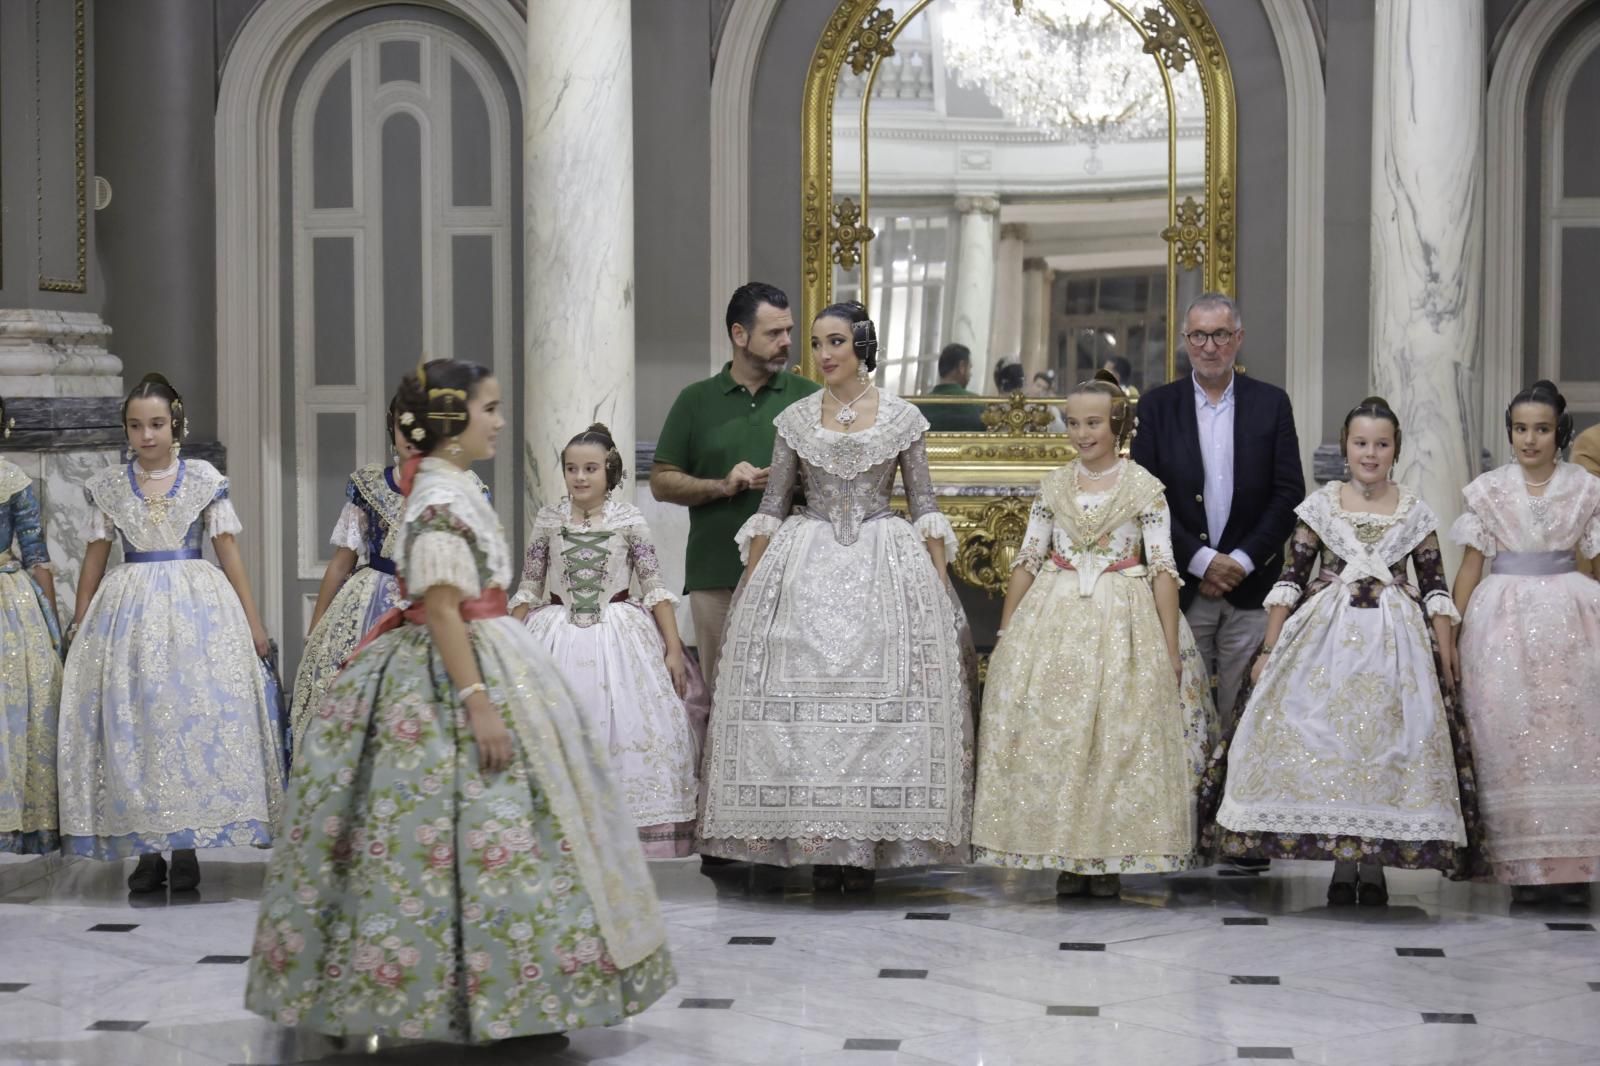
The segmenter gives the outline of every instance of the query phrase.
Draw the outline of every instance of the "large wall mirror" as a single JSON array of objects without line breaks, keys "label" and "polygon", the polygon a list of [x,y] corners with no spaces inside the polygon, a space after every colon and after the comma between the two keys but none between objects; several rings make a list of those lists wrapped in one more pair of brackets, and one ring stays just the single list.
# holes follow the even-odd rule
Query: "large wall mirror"
[{"label": "large wall mirror", "polygon": [[[862,300],[878,323],[881,348],[877,384],[920,404],[934,427],[928,446],[934,477],[961,544],[952,568],[966,586],[994,594],[1003,587],[1039,476],[1072,457],[1057,396],[1101,366],[1113,368],[1126,385],[1143,390],[1188,371],[1177,321],[1188,299],[1206,290],[1233,294],[1235,279],[1235,101],[1228,61],[1202,0],[914,0],[893,10],[870,0],[840,0],[817,45],[805,87],[802,136],[802,267],[806,318],[834,299]],[[969,378],[941,375],[939,353],[954,342],[971,351]]]}]

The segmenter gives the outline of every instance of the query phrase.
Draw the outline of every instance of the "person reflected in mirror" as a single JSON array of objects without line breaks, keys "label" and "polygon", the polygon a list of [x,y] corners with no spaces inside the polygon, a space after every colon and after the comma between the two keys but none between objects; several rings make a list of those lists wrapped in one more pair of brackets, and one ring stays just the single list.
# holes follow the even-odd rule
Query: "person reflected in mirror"
[{"label": "person reflected in mirror", "polygon": [[1179,575],[1170,545],[1168,508],[1160,480],[1120,455],[1134,433],[1134,406],[1109,373],[1104,371],[1068,392],[1066,424],[1078,458],[1043,478],[1010,577],[981,712],[973,834],[976,864],[1058,871],[1058,895],[1117,896],[1121,874],[1184,870],[1196,865],[1195,794],[1214,726],[1209,676],[1178,606]]},{"label": "person reflected in mirror", "polygon": [[1472,754],[1464,719],[1456,706],[1455,626],[1460,620],[1446,582],[1435,515],[1419,495],[1390,476],[1404,444],[1399,419],[1382,397],[1369,397],[1346,415],[1339,439],[1350,475],[1319,488],[1299,504],[1289,557],[1265,600],[1269,612],[1264,641],[1256,653],[1236,726],[1217,744],[1200,794],[1202,825],[1223,858],[1333,860],[1335,869],[1326,895],[1329,905],[1383,906],[1389,898],[1382,868],[1437,869],[1456,879],[1471,876],[1478,830]]},{"label": "person reflected in mirror", "polygon": [[1466,508],[1450,532],[1465,552],[1455,585],[1455,602],[1463,616],[1458,663],[1462,703],[1474,744],[1488,873],[1499,883],[1511,885],[1514,903],[1563,902],[1588,907],[1590,884],[1600,879],[1600,661],[1600,584],[1578,572],[1578,557],[1593,565],[1600,552],[1600,481],[1577,464],[1560,462],[1560,452],[1572,442],[1574,424],[1565,398],[1552,382],[1542,380],[1515,396],[1504,421],[1514,461],[1478,477],[1464,489]]},{"label": "person reflected in mirror", "polygon": [[1112,373],[1121,384],[1125,387],[1131,386],[1137,388],[1142,385],[1135,378],[1131,362],[1125,357],[1119,355],[1106,357],[1101,364],[1101,369]]},{"label": "person reflected in mirror", "polygon": [[1056,372],[1048,369],[1035,373],[1029,380],[1025,392],[1031,398],[1054,398],[1056,394]]},{"label": "person reflected in mirror", "polygon": [[1024,392],[1025,373],[1020,361],[1008,358],[1000,361],[995,367],[992,375],[997,394],[1003,397],[1007,397]]},{"label": "person reflected in mirror", "polygon": [[[939,383],[930,390],[929,396],[937,397],[979,397],[969,387],[973,371],[971,353],[967,346],[953,342],[942,349],[938,359]],[[920,407],[933,432],[983,432],[985,428],[982,419],[982,404],[937,403]]]},{"label": "person reflected in mirror", "polygon": [[[813,864],[813,887],[819,895],[872,888],[876,869],[966,862],[971,813],[973,710],[976,673],[969,629],[945,567],[956,546],[950,522],[939,510],[925,450],[928,422],[914,405],[871,384],[878,353],[877,331],[860,303],[825,307],[811,325],[811,346],[825,386],[779,415],[771,478],[758,510],[737,533],[747,570],[731,611],[708,734],[706,799],[699,829],[702,853],[783,866]],[[897,473],[903,482],[909,522],[889,506]],[[794,496],[803,481],[807,505],[791,514]]]}]

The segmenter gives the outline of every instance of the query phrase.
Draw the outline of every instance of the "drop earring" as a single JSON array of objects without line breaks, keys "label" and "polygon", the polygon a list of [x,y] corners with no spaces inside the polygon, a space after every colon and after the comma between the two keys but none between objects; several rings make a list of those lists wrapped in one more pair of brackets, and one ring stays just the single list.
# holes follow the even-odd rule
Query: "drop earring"
[{"label": "drop earring", "polygon": [[858,368],[856,374],[858,381],[863,384],[867,383],[870,379],[870,372],[865,363],[858,363]]},{"label": "drop earring", "polygon": [[446,453],[453,457],[462,454],[463,448],[456,439],[452,439],[446,446]]}]

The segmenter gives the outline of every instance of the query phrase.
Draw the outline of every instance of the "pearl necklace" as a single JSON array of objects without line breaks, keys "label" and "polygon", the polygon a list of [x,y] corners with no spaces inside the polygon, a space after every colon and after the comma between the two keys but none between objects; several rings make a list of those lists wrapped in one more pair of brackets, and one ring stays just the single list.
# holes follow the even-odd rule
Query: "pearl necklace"
[{"label": "pearl necklace", "polygon": [[174,476],[178,469],[180,461],[176,459],[171,466],[162,470],[152,471],[139,467],[137,472],[149,481],[160,481]]},{"label": "pearl necklace", "polygon": [[828,396],[840,407],[833,416],[836,422],[842,426],[848,427],[857,420],[858,415],[852,407],[876,387],[869,383],[857,396],[847,403],[841,400],[831,391],[831,387],[825,385],[825,390]]},{"label": "pearl necklace", "polygon": [[1079,475],[1087,480],[1097,482],[1117,472],[1122,468],[1124,461],[1120,458],[1113,465],[1099,472],[1092,472],[1080,464],[1078,468]]},{"label": "pearl necklace", "polygon": [[1548,486],[1553,480],[1556,475],[1554,471],[1551,476],[1540,482],[1535,482],[1529,481],[1524,478],[1524,484],[1526,488],[1534,489]]}]

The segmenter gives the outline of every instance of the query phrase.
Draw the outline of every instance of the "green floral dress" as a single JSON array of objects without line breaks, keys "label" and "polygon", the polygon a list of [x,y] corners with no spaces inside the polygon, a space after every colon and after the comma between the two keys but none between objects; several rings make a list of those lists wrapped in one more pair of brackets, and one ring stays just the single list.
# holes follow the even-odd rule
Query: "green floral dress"
[{"label": "green floral dress", "polygon": [[[467,623],[485,682],[518,749],[511,769],[494,775],[479,772],[477,745],[426,625],[408,625],[384,634],[355,656],[312,717],[292,776],[284,829],[276,842],[250,963],[247,1007],[273,1020],[332,1034],[371,1034],[459,1042],[481,1042],[613,1023],[645,1009],[675,983],[659,908],[627,809],[609,776],[604,746],[586,732],[573,699],[546,654],[517,621],[503,616]],[[438,460],[426,460],[408,502],[396,562],[412,594],[445,583],[471,599],[507,586],[510,575],[509,551],[493,512],[467,475]]]}]

